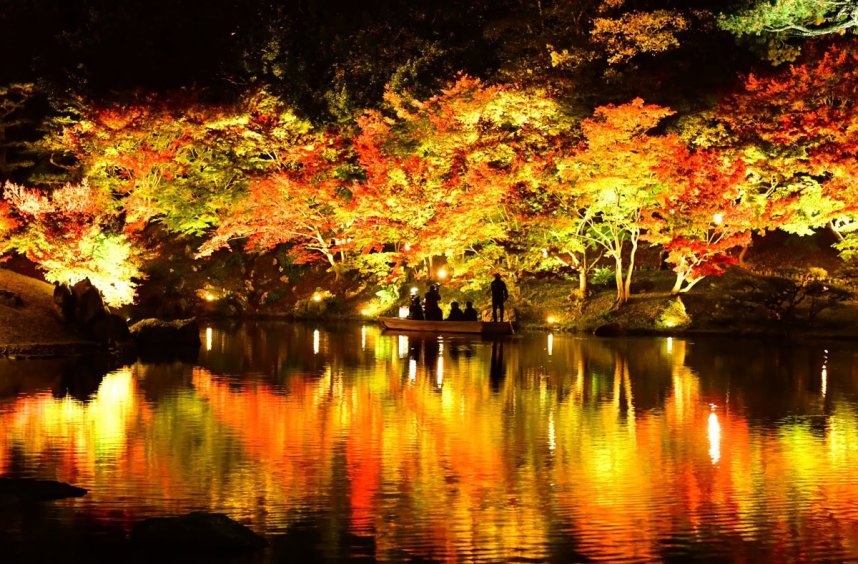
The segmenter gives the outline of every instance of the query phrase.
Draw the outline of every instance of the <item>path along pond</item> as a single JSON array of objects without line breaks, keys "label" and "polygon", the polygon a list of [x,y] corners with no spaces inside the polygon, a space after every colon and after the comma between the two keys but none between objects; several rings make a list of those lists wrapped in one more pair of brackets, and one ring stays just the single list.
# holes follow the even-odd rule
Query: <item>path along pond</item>
[{"label": "path along pond", "polygon": [[6,361],[0,364],[0,475],[55,479],[87,488],[86,497],[0,512],[0,537],[6,555],[28,558],[60,553],[66,562],[122,549],[124,534],[143,518],[201,511],[223,512],[271,541],[265,551],[231,560],[253,562],[379,560],[480,561],[659,561],[677,559],[735,561],[846,560],[858,557],[858,342],[791,344],[758,341],[669,338],[606,339],[537,333],[492,340],[463,336],[385,334],[372,324],[330,328],[319,325],[262,323],[203,327],[197,359],[146,361],[107,371],[96,361]]}]

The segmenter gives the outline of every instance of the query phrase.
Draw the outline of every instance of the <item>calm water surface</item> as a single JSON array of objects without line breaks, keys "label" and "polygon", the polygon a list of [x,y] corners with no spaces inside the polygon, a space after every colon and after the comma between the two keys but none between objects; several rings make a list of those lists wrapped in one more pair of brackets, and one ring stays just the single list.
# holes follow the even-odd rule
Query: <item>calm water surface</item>
[{"label": "calm water surface", "polygon": [[383,334],[375,326],[331,328],[291,323],[205,328],[197,362],[143,362],[106,372],[98,362],[0,362],[0,474],[62,480],[89,489],[87,497],[0,512],[0,541],[22,559],[58,550],[68,559],[89,557],[100,543],[107,547],[143,518],[199,510],[223,512],[266,536],[273,546],[241,561],[263,562],[359,559],[449,561],[659,561],[668,560],[783,561],[858,560],[858,343],[781,346],[757,342],[674,338],[613,340],[541,334],[485,342],[471,337],[423,337]]}]

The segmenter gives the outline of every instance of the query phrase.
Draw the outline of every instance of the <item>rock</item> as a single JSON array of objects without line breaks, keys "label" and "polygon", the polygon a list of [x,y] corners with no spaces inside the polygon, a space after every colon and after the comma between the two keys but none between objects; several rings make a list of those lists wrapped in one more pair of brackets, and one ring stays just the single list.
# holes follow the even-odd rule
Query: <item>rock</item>
[{"label": "rock", "polygon": [[195,318],[181,320],[167,321],[155,319],[146,319],[134,324],[130,329],[132,337],[136,344],[141,347],[161,346],[178,347],[194,346],[198,348],[201,344],[199,326]]},{"label": "rock", "polygon": [[77,324],[82,327],[88,327],[95,318],[105,313],[105,309],[103,301],[99,292],[91,283],[88,278],[86,278],[76,283],[72,288],[72,293],[75,300],[75,313],[74,318]]},{"label": "rock", "polygon": [[625,328],[618,323],[610,323],[598,327],[594,330],[593,335],[601,337],[613,337],[622,336],[626,334]]},{"label": "rock", "polygon": [[144,520],[133,528],[129,536],[132,543],[152,549],[188,550],[193,551],[231,551],[257,550],[268,546],[268,541],[248,528],[223,514],[215,513],[193,512],[182,516],[153,518]]},{"label": "rock", "polygon": [[8,500],[22,502],[42,501],[62,499],[72,497],[81,497],[86,494],[87,490],[59,481],[0,477],[0,500]]},{"label": "rock", "polygon": [[109,344],[126,343],[131,341],[131,333],[125,320],[122,316],[111,313],[107,313],[93,319],[88,328],[88,332],[93,339],[104,344]]},{"label": "rock", "polygon": [[75,306],[75,299],[70,288],[67,285],[55,283],[53,295],[53,308],[55,313],[63,322],[70,323],[74,322]]}]

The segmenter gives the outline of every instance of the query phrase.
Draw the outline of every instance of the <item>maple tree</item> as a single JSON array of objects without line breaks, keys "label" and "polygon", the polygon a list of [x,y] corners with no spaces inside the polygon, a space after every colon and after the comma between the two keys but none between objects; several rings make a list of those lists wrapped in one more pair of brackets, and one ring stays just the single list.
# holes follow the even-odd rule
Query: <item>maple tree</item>
[{"label": "maple tree", "polygon": [[486,84],[474,78],[461,76],[439,95],[424,101],[402,97],[388,91],[388,100],[396,114],[394,120],[377,111],[369,111],[359,120],[360,132],[353,143],[366,179],[354,187],[356,205],[361,206],[362,235],[367,243],[391,243],[395,245],[395,262],[406,265],[429,264],[434,256],[443,255],[449,261],[460,264],[467,276],[478,277],[514,258],[505,251],[513,218],[509,208],[512,188],[520,184],[537,182],[534,163],[542,152],[550,149],[556,137],[568,127],[569,120],[545,92]]},{"label": "maple tree", "polygon": [[303,264],[323,260],[337,271],[350,246],[348,226],[353,221],[348,215],[348,191],[337,175],[341,150],[339,139],[324,132],[302,135],[299,141],[291,139],[289,144],[281,143],[278,155],[280,165],[276,171],[251,179],[247,195],[236,201],[215,232],[201,248],[198,256],[207,256],[216,250],[227,246],[231,240],[243,240],[245,249],[252,252],[267,251],[281,244],[287,245],[296,264]]},{"label": "maple tree", "polygon": [[653,135],[649,132],[674,111],[646,103],[639,98],[625,104],[601,106],[595,110],[593,117],[583,121],[581,127],[585,139],[579,150],[557,165],[560,178],[572,186],[559,190],[558,195],[567,199],[566,212],[574,215],[578,220],[577,232],[605,252],[614,262],[618,308],[628,300],[637,251],[643,227],[642,219],[645,211],[655,203],[657,195],[664,187],[657,174],[658,165],[675,152],[682,142],[675,134]]},{"label": "maple tree", "polygon": [[805,55],[806,61],[770,75],[748,75],[742,91],[725,99],[720,107],[719,118],[736,145],[741,147],[752,178],[756,180],[766,208],[762,217],[762,224],[780,229],[805,236],[826,225],[839,239],[837,246],[845,256],[852,256],[858,224],[858,197],[855,180],[858,149],[854,134],[858,121],[858,106],[853,95],[858,84],[858,39],[847,42],[828,46],[825,50],[809,49]]},{"label": "maple tree", "polygon": [[645,230],[641,239],[663,246],[666,262],[672,265],[677,277],[671,293],[686,292],[706,276],[723,274],[725,268],[735,263],[736,259],[728,253],[732,248],[748,245],[757,217],[756,207],[744,197],[745,166],[741,160],[733,160],[714,150],[690,151],[680,146],[674,154],[660,165],[659,173],[668,188],[658,193],[656,205],[648,209],[642,221]]},{"label": "maple tree", "polygon": [[99,289],[108,305],[117,306],[133,302],[137,281],[143,277],[139,267],[143,259],[141,253],[121,231],[121,222],[102,192],[93,189],[84,181],[80,183],[70,183],[48,193],[7,182],[4,187],[4,198],[17,221],[7,225],[11,229],[7,247],[25,255],[43,270],[48,281],[71,285],[86,278]]}]

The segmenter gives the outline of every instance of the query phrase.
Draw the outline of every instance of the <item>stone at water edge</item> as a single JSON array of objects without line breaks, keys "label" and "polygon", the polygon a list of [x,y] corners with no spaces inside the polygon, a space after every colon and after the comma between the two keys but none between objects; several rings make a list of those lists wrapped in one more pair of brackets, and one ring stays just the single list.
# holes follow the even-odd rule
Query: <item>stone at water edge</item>
[{"label": "stone at water edge", "polygon": [[268,541],[245,526],[220,513],[193,512],[182,516],[150,518],[143,521],[133,528],[129,537],[134,544],[151,549],[167,549],[199,551],[233,550],[237,551],[262,549],[268,545]]},{"label": "stone at water edge", "polygon": [[19,501],[44,501],[55,500],[73,497],[81,497],[87,494],[87,490],[58,481],[33,479],[0,477],[0,499]]}]

